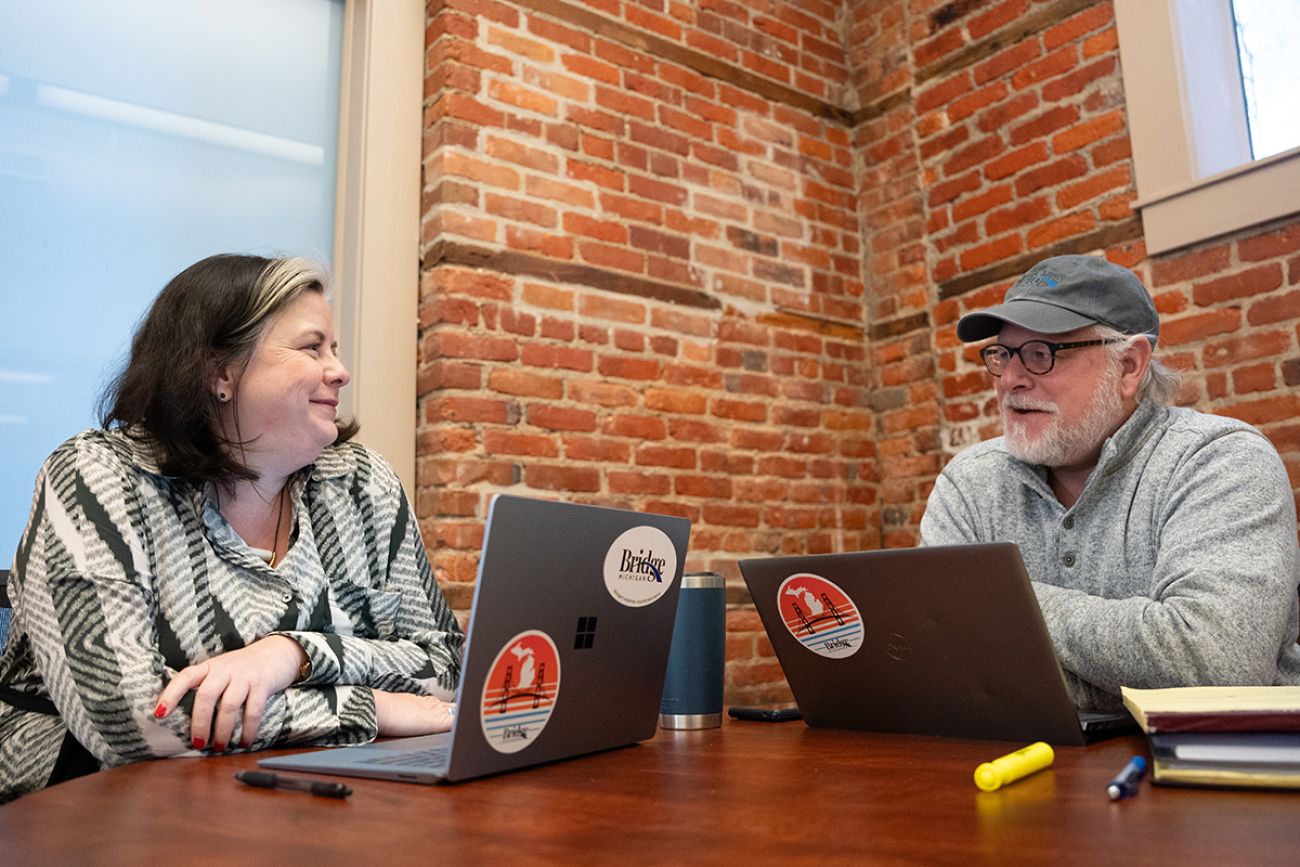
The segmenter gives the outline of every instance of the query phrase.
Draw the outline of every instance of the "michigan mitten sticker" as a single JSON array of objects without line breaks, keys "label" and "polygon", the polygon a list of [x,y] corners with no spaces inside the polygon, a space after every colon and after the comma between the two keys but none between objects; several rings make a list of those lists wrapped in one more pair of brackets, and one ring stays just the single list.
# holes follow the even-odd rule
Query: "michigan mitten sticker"
[{"label": "michigan mitten sticker", "polygon": [[502,753],[518,752],[533,743],[546,725],[557,702],[560,683],[560,666],[557,648],[549,636],[538,630],[528,630],[514,637],[497,654],[483,689],[480,720],[485,737],[492,747]]},{"label": "michigan mitten sticker", "polygon": [[863,642],[864,632],[859,611],[849,597],[834,582],[810,573],[799,573],[790,576],[781,584],[778,593],[778,607],[786,628],[803,646],[824,657],[841,658],[850,656],[857,652]]},{"label": "michigan mitten sticker", "polygon": [[615,600],[629,607],[641,607],[656,601],[666,593],[675,578],[677,567],[677,557],[669,536],[657,528],[643,525],[629,529],[620,535],[609,549],[604,562],[604,579],[608,590]]}]

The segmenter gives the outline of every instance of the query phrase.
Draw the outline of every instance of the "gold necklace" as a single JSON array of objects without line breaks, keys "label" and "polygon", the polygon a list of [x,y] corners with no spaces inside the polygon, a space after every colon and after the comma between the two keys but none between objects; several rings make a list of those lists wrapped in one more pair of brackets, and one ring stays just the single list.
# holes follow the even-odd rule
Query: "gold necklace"
[{"label": "gold necklace", "polygon": [[271,551],[271,557],[268,564],[270,568],[274,568],[277,561],[280,533],[283,518],[285,495],[287,488],[287,484],[282,488],[277,501],[278,509],[276,526],[273,538],[273,545]]}]

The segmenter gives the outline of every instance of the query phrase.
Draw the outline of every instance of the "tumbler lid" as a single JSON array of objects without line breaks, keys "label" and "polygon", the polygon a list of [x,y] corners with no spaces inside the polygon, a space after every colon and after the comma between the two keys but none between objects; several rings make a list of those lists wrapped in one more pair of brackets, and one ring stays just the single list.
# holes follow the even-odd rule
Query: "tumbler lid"
[{"label": "tumbler lid", "polygon": [[687,572],[683,574],[682,588],[720,588],[725,586],[725,578],[721,573],[708,571],[700,572]]}]

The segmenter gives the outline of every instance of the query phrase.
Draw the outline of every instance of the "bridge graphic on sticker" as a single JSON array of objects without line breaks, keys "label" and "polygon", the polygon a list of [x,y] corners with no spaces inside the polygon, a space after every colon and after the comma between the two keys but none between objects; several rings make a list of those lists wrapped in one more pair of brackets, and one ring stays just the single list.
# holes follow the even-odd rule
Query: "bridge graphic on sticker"
[{"label": "bridge graphic on sticker", "polygon": [[843,590],[831,581],[811,573],[798,573],[788,577],[778,588],[778,609],[784,624],[793,637],[809,650],[828,658],[843,658],[855,654],[863,642],[864,632],[861,615],[853,602]]},{"label": "bridge graphic on sticker", "polygon": [[516,635],[498,652],[483,688],[481,703],[480,723],[486,740],[495,750],[505,753],[518,752],[534,743],[549,721],[558,699],[560,684],[560,665],[557,647],[548,635],[538,630],[529,630]]}]

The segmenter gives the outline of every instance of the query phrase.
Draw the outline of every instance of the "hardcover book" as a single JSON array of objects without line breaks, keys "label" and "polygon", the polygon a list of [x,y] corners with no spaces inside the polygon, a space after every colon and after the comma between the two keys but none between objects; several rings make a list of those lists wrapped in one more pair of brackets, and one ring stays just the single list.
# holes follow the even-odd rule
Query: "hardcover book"
[{"label": "hardcover book", "polygon": [[1194,732],[1300,731],[1300,687],[1267,686],[1253,687],[1230,687],[1212,686],[1157,689],[1121,688],[1124,703],[1140,726],[1148,732]]},{"label": "hardcover book", "polygon": [[1152,750],[1152,782],[1159,784],[1281,788],[1300,788],[1300,687],[1201,687],[1158,689],[1126,689],[1122,690],[1124,703],[1147,735]]}]

